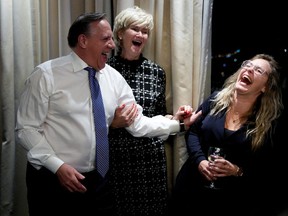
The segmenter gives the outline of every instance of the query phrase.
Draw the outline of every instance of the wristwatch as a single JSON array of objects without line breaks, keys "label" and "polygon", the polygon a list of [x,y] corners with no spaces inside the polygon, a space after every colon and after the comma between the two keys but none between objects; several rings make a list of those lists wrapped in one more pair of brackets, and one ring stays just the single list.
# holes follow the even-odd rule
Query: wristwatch
[{"label": "wristwatch", "polygon": [[184,120],[179,120],[180,128],[180,132],[184,132],[185,130],[185,125],[183,121]]},{"label": "wristwatch", "polygon": [[243,176],[243,169],[238,166],[237,173],[236,171],[236,176],[239,177]]}]

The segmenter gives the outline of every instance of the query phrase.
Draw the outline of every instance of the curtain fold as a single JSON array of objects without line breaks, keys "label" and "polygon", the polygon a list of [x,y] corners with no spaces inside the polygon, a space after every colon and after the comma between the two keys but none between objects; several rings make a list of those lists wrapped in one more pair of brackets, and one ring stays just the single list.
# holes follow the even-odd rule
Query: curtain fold
[{"label": "curtain fold", "polygon": [[[171,27],[171,53],[170,51],[172,66],[171,73],[172,75],[171,82],[173,99],[172,100],[174,113],[181,104],[190,104],[195,110],[200,102],[210,93],[211,53],[211,27],[212,7],[213,0],[198,0],[188,1],[171,1],[172,6],[170,11],[171,15],[170,23]],[[173,165],[173,176],[170,177],[174,180],[179,170],[187,158],[186,144],[183,135],[177,135],[174,139],[174,144],[172,149]]]},{"label": "curtain fold", "polygon": [[[25,209],[26,198],[24,194],[26,193],[25,179],[23,174],[25,173],[25,162],[26,157],[21,148],[15,144],[14,127],[15,129],[15,117],[19,95],[22,90],[27,71],[30,71],[33,66],[33,52],[31,20],[31,6],[29,1],[21,1],[1,0],[1,19],[0,17],[1,23],[1,52],[1,86],[1,114],[3,117],[0,123],[3,129],[2,133],[1,152],[0,171],[1,175],[1,191],[0,195],[1,207],[1,215],[12,215],[13,212],[21,214],[21,210],[18,213],[17,209]],[[23,27],[23,20],[25,20],[25,24]]]},{"label": "curtain fold", "polygon": [[[1,107],[0,120],[0,138],[1,142],[0,151],[0,216],[15,216],[28,216],[25,179],[26,169],[26,153],[17,143],[14,132],[18,102],[21,95],[26,77],[30,74],[35,66],[49,59],[68,54],[70,50],[67,44],[67,35],[70,25],[79,14],[86,12],[98,11],[106,13],[113,28],[113,18],[123,9],[135,5],[144,9],[154,16],[154,28],[143,55],[156,62],[164,68],[167,74],[167,88],[166,92],[167,110],[171,113],[175,113],[180,105],[189,104],[196,108],[201,101],[210,93],[211,55],[211,38],[212,0],[156,0],[70,0],[0,0],[0,85],[1,89],[0,102]],[[167,143],[168,168],[170,187],[173,187],[173,181],[186,157],[185,140],[180,136],[175,136],[173,142]]]}]

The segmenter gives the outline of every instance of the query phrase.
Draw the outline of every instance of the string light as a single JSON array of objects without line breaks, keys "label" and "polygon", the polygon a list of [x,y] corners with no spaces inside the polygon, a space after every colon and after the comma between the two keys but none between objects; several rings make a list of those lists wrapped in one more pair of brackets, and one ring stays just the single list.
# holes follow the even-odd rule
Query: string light
[{"label": "string light", "polygon": [[233,52],[228,53],[224,54],[217,54],[213,57],[211,58],[231,58],[236,55],[240,53],[240,49],[238,49]]}]

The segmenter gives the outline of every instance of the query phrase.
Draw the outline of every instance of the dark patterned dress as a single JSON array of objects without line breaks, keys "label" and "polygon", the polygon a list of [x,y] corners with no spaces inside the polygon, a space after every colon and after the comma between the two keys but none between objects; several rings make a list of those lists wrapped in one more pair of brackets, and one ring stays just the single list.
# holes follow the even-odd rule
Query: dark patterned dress
[{"label": "dark patterned dress", "polygon": [[[163,140],[156,138],[136,138],[129,134],[124,128],[120,129],[109,129],[110,152],[110,167],[112,184],[114,188],[117,202],[118,216],[158,216],[165,215],[167,204],[168,195],[167,168],[164,144]],[[145,116],[152,117],[156,115],[166,115],[166,103],[165,99],[166,77],[164,70],[161,67],[142,56],[139,60],[131,61],[126,60],[118,56],[109,59],[108,63],[121,73],[131,87],[137,102],[143,107],[143,113]]]}]

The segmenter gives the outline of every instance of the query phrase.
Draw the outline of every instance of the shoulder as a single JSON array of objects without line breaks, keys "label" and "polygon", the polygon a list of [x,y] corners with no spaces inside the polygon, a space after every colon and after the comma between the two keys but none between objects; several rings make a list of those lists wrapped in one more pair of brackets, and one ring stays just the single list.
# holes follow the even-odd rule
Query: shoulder
[{"label": "shoulder", "polygon": [[215,98],[216,96],[220,91],[217,90],[217,91],[212,92],[210,96],[207,98],[210,100]]},{"label": "shoulder", "polygon": [[211,105],[212,101],[215,97],[219,91],[215,91],[207,97],[199,107],[198,110],[202,110],[202,112],[203,116],[207,115],[210,111],[211,109]]},{"label": "shoulder", "polygon": [[153,61],[144,57],[142,58],[144,59],[143,63],[150,66],[151,67],[160,70],[158,71],[163,71],[164,73],[164,70],[160,65]]},{"label": "shoulder", "polygon": [[123,80],[124,78],[120,73],[120,72],[113,67],[108,64],[106,64],[104,68],[101,70],[100,71],[102,75],[103,73],[103,76],[108,77],[114,81],[119,80]]},{"label": "shoulder", "polygon": [[61,67],[65,67],[65,65],[70,64],[74,61],[73,60],[70,55],[66,55],[68,56],[63,56],[56,58],[48,60],[42,63],[35,67],[42,69],[44,71],[49,71],[53,69]]},{"label": "shoulder", "polygon": [[203,103],[211,104],[209,103],[211,103],[214,98],[215,100],[216,95],[220,92],[219,91],[215,91],[209,95],[204,101]]},{"label": "shoulder", "polygon": [[28,79],[38,82],[41,80],[46,80],[46,83],[48,80],[52,80],[53,75],[53,71],[55,71],[57,67],[62,67],[63,63],[68,60],[67,59],[66,55],[65,57],[61,57],[49,60],[46,61],[38,65],[34,68],[32,72],[28,77]]},{"label": "shoulder", "polygon": [[143,59],[142,65],[146,68],[149,68],[151,72],[155,75],[159,77],[165,77],[166,75],[165,71],[160,65],[153,61],[144,57],[142,57]]},{"label": "shoulder", "polygon": [[115,74],[119,74],[120,76],[119,72],[120,71],[118,71],[113,67],[107,63],[106,63],[104,68],[100,70],[101,73],[108,72],[106,73]]}]

